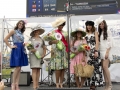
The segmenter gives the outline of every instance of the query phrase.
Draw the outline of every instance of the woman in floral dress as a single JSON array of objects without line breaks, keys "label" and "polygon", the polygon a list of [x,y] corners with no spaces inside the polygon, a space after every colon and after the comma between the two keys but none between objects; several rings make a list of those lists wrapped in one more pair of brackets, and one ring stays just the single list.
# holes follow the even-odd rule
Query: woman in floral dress
[{"label": "woman in floral dress", "polygon": [[65,19],[61,17],[61,18],[56,19],[56,21],[52,23],[52,25],[55,29],[56,27],[59,28],[55,30],[51,33],[54,34],[59,33],[62,37],[62,39],[61,40],[64,46],[62,50],[59,50],[56,46],[56,45],[58,42],[58,40],[54,40],[49,42],[50,45],[52,45],[52,49],[51,52],[52,50],[51,56],[51,60],[50,65],[51,63],[50,67],[51,65],[51,70],[54,70],[55,71],[56,79],[56,88],[62,88],[63,87],[62,83],[63,85],[64,73],[66,68],[67,70],[68,66],[68,62],[67,58],[68,46],[67,39],[66,41],[67,33],[66,32],[62,30],[65,25],[66,20]]},{"label": "woman in floral dress", "polygon": [[99,46],[98,33],[99,32],[95,31],[94,22],[92,21],[88,21],[85,23],[86,27],[86,31],[87,33],[85,37],[86,40],[88,45],[90,46],[90,50],[88,54],[88,58],[87,61],[88,59],[88,64],[91,65],[95,66],[94,67],[94,72],[92,77],[87,79],[86,84],[88,86],[90,86],[90,90],[95,90],[96,86],[103,86],[103,84],[102,71],[101,62],[100,55],[98,50],[99,48]]}]

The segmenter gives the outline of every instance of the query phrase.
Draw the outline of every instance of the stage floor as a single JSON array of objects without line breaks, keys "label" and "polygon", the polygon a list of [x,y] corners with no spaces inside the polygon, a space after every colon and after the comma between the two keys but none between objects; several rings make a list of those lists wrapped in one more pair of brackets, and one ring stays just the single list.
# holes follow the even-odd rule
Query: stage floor
[{"label": "stage floor", "polygon": [[[55,86],[50,86],[41,84],[39,89],[38,90],[50,89],[51,90],[56,89]],[[70,90],[74,89],[85,90],[89,90],[89,87],[84,87],[80,89],[81,88],[74,87],[70,87],[70,88],[67,86],[66,86],[62,89],[72,89]],[[20,86],[20,90],[33,90],[32,85],[32,84],[29,86]],[[120,83],[113,83],[113,89],[111,90],[120,90]],[[97,90],[104,90],[104,87],[98,87]],[[11,88],[9,87],[5,87],[5,89],[3,90],[11,90]],[[60,90],[60,89],[59,88],[59,90]]]}]

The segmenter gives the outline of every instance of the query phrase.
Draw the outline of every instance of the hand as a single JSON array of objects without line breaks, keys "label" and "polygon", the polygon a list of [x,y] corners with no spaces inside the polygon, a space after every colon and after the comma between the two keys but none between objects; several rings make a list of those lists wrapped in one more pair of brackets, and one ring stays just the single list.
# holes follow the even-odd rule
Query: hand
[{"label": "hand", "polygon": [[1,81],[0,84],[0,90],[4,90],[4,82]]},{"label": "hand", "polygon": [[14,45],[9,47],[12,49],[13,48],[18,48],[16,47],[18,46]]},{"label": "hand", "polygon": [[105,58],[106,59],[108,59],[108,53],[106,51]]},{"label": "hand", "polygon": [[35,53],[36,51],[36,49],[30,49],[31,52]]},{"label": "hand", "polygon": [[56,44],[60,41],[56,40],[53,40],[52,43],[54,44]]},{"label": "hand", "polygon": [[98,52],[95,52],[94,57],[97,58],[98,56]]},{"label": "hand", "polygon": [[76,51],[78,52],[74,52],[75,55],[76,53],[76,55],[80,53],[81,52]]},{"label": "hand", "polygon": [[46,56],[44,55],[40,58],[42,59]]}]

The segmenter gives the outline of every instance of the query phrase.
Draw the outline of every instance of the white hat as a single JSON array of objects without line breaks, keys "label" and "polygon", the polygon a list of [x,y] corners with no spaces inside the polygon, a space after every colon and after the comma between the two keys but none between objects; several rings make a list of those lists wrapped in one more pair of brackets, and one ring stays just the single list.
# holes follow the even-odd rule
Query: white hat
[{"label": "white hat", "polygon": [[51,26],[55,28],[67,21],[65,19],[64,17],[61,17],[55,20],[55,21],[51,23],[53,25]]},{"label": "white hat", "polygon": [[99,17],[99,18],[95,20],[95,25],[98,25],[104,20],[102,16]]},{"label": "white hat", "polygon": [[44,33],[45,32],[44,28],[41,27],[40,24],[36,26],[37,27],[32,28],[32,32],[31,31],[30,36],[34,36],[34,33],[33,32],[39,30],[40,31],[40,35]]}]

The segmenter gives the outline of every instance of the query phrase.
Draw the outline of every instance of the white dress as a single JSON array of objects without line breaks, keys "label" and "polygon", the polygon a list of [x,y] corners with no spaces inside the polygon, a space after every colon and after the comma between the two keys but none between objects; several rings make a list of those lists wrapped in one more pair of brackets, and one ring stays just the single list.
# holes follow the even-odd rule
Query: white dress
[{"label": "white dress", "polygon": [[[103,40],[103,33],[101,34],[100,39],[100,58],[104,60],[105,60],[105,56],[107,49],[113,46],[112,42],[113,44],[112,36],[111,32],[109,30],[107,31],[108,35],[107,40]],[[109,53],[108,59],[110,59],[110,50]]]}]

